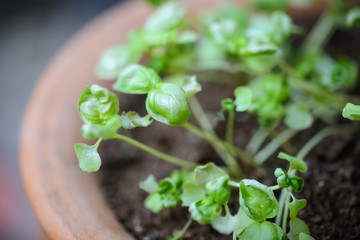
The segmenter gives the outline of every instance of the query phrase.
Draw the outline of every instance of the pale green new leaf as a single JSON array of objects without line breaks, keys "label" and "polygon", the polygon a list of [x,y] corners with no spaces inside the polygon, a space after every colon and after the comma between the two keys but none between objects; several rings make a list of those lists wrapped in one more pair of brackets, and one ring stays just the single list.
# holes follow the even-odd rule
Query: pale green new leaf
[{"label": "pale green new leaf", "polygon": [[262,184],[255,180],[244,179],[240,181],[240,198],[239,196],[240,205],[249,217],[257,221],[264,221],[269,218],[272,218],[276,216],[279,210],[279,206],[278,202],[275,197],[273,191],[266,185]]},{"label": "pale green new leaf", "polygon": [[234,90],[235,100],[234,102],[236,106],[236,111],[241,112],[248,110],[252,102],[252,92],[248,87],[244,87],[240,86],[241,87],[238,87]]},{"label": "pale green new leaf", "polygon": [[286,13],[279,11],[272,13],[271,19],[270,36],[271,40],[275,43],[279,45],[284,43],[291,35],[292,31],[292,22],[290,18]]},{"label": "pale green new leaf", "polygon": [[308,227],[304,221],[298,218],[294,218],[296,219],[291,219],[289,223],[290,228],[290,232],[287,235],[290,240],[300,240],[299,235],[299,234],[303,233],[308,234],[310,234],[310,232]]},{"label": "pale green new leaf", "polygon": [[307,105],[302,103],[293,103],[286,106],[285,111],[286,114],[284,122],[290,128],[296,130],[302,130],[310,128],[314,120],[312,115],[309,110]]},{"label": "pale green new leaf", "polygon": [[299,211],[305,207],[307,203],[306,199],[293,199],[293,201],[289,203],[288,203],[290,210],[290,219],[295,219]]},{"label": "pale green new leaf", "polygon": [[110,139],[115,137],[119,128],[121,127],[121,120],[119,115],[115,115],[114,117],[110,119],[103,125],[96,125],[85,123],[87,124],[82,125],[81,131],[82,135],[85,139],[96,139],[100,138],[105,139]]},{"label": "pale green new leaf", "polygon": [[74,148],[79,162],[79,167],[84,171],[89,173],[98,171],[101,165],[101,159],[97,151],[97,147],[100,142],[99,141],[94,145],[89,145],[81,143],[74,144]]},{"label": "pale green new leaf", "polygon": [[170,30],[178,27],[182,24],[184,16],[186,12],[185,8],[175,1],[170,1],[160,6],[152,15],[147,21],[145,25],[145,31],[150,32],[161,32]]},{"label": "pale green new leaf", "polygon": [[195,183],[199,186],[201,186],[215,179],[217,179],[221,177],[229,177],[229,176],[225,171],[218,167],[213,163],[208,163],[205,165],[196,167],[194,171],[195,181]]},{"label": "pale green new leaf", "polygon": [[233,216],[229,213],[228,213],[224,216],[219,216],[218,218],[214,219],[212,223],[211,224],[213,228],[217,231],[222,234],[226,234],[226,235],[231,233],[234,231],[240,232],[250,224],[254,222],[254,220],[250,219],[242,209],[240,208],[237,214]]},{"label": "pale green new leaf", "polygon": [[344,108],[342,114],[343,117],[352,120],[360,120],[360,105],[355,105],[351,103],[347,103]]},{"label": "pale green new leaf", "polygon": [[95,70],[96,76],[100,79],[107,80],[111,80],[115,79],[118,75],[125,67],[138,61],[140,57],[140,54],[137,54],[130,46],[124,45],[118,45],[110,48],[103,52],[98,62]]},{"label": "pale green new leaf", "polygon": [[260,222],[255,222],[249,225],[238,235],[238,239],[241,240],[279,240],[283,239],[284,234],[281,228],[276,224],[271,222],[265,221],[266,222],[258,223]]},{"label": "pale green new leaf", "polygon": [[139,185],[140,188],[145,191],[151,194],[151,193],[155,193],[157,191],[158,183],[153,175],[149,175],[145,180],[140,182]]},{"label": "pale green new leaf", "polygon": [[150,125],[153,121],[154,120],[150,120],[150,115],[147,115],[143,117],[139,116],[139,114],[134,111],[128,111],[130,112],[123,113],[121,116],[121,123],[122,127],[126,130],[131,130],[137,127],[146,127]]},{"label": "pale green new leaf", "polygon": [[356,26],[360,25],[360,7],[354,7],[347,13],[346,18],[346,24],[349,26]]},{"label": "pale green new leaf", "polygon": [[133,64],[125,68],[120,74],[116,82],[114,84],[112,88],[120,92],[131,94],[145,94],[149,92],[157,83],[162,82],[159,76],[155,70],[137,64]]},{"label": "pale green new leaf", "polygon": [[299,158],[294,157],[282,152],[280,152],[278,156],[278,158],[288,160],[290,163],[290,171],[295,169],[303,173],[307,172],[308,168],[307,165],[304,160],[303,160]]},{"label": "pale green new leaf", "polygon": [[183,191],[181,195],[182,205],[183,206],[189,206],[193,203],[198,201],[206,197],[206,193],[203,188],[201,188],[195,184],[189,183],[187,183],[183,185]]}]

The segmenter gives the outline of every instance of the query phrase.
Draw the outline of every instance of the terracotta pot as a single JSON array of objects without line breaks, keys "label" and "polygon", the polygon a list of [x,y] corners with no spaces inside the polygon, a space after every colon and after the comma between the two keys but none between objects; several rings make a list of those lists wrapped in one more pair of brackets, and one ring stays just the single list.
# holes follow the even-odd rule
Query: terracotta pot
[{"label": "terracotta pot", "polygon": [[[135,1],[131,0],[116,7],[97,18],[84,28],[63,47],[49,65],[40,78],[29,102],[22,125],[20,154],[21,160],[21,169],[26,191],[34,211],[42,228],[51,239],[120,239],[124,240],[133,239],[116,220],[103,198],[94,174],[83,173],[79,168],[73,147],[74,142],[85,142],[80,134],[81,123],[77,113],[76,103],[84,88],[89,84],[96,83],[109,87],[112,82],[97,81],[93,73],[94,67],[100,54],[105,48],[120,42],[125,42],[127,33],[132,29],[141,27],[152,9],[141,1]],[[183,4],[193,11],[211,8],[220,3],[229,2],[220,0],[205,0],[201,1],[187,0]]]}]

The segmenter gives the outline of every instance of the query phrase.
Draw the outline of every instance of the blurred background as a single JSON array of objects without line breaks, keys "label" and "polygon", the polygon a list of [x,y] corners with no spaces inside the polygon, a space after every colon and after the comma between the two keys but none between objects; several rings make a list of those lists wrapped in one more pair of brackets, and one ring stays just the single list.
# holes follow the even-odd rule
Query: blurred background
[{"label": "blurred background", "polygon": [[113,5],[118,4],[122,0],[17,0],[7,1],[0,1],[0,240],[15,240],[40,239],[40,229],[27,201],[22,185],[18,165],[18,142],[19,130],[24,109],[37,79],[51,58],[57,51],[72,35],[93,18]]}]

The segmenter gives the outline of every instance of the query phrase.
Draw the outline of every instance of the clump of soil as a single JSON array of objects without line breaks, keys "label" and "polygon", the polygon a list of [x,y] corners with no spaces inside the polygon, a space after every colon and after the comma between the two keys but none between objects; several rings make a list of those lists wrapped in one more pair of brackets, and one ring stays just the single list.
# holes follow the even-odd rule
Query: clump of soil
[{"label": "clump of soil", "polygon": [[[297,196],[307,199],[308,205],[299,213],[299,217],[307,223],[311,231],[311,235],[317,239],[360,239],[360,172],[357,168],[360,164],[360,131],[345,132],[327,137],[305,158],[310,170],[304,175],[305,185],[303,191]],[[183,227],[190,217],[187,208],[178,207],[164,210],[157,214],[153,214],[144,207],[143,202],[147,194],[138,187],[139,182],[145,179],[149,174],[153,174],[158,180],[167,176],[175,167],[126,144],[115,141],[109,141],[102,145],[101,152],[103,163],[100,175],[100,180],[104,194],[107,199],[117,218],[130,233],[137,239],[164,239]],[[150,127],[123,133],[164,152],[195,162],[204,163],[211,161],[219,163],[219,159],[210,145],[180,127],[172,127],[159,123],[154,122]],[[360,29],[355,29],[351,34],[347,31],[341,30],[333,38],[327,49],[334,56],[347,55],[359,62],[359,51],[354,51],[349,49],[359,49]],[[211,119],[216,120],[216,112],[220,110],[219,101],[232,95],[232,88],[211,83],[203,85],[203,90],[199,97],[200,101],[207,104],[205,109]],[[245,166],[247,178],[254,178],[265,184],[271,185],[275,183],[274,171],[276,167],[286,167],[286,161],[277,159],[275,154],[265,164],[262,168],[255,170]],[[237,146],[244,147],[247,141],[257,125],[254,117],[246,114],[238,114],[236,119],[235,140]],[[209,226],[193,222],[183,239],[197,239],[211,240],[232,239],[232,236],[220,235]],[[129,96],[121,100],[122,109],[129,110],[136,110],[141,113],[145,113],[143,104],[144,98],[137,96]],[[318,121],[312,128],[297,135],[292,142],[298,149],[313,135],[325,126]],[[233,211],[238,208],[237,201],[238,191],[233,194],[234,200],[231,206]],[[220,132],[224,127],[224,123],[218,123],[216,129]]]}]

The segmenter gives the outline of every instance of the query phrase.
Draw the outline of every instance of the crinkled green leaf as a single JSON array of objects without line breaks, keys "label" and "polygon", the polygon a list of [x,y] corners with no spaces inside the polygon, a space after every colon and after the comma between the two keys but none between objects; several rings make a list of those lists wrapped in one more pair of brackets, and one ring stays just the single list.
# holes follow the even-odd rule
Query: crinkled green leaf
[{"label": "crinkled green leaf", "polygon": [[173,180],[169,178],[165,178],[158,183],[157,189],[157,193],[160,195],[162,207],[164,208],[168,208],[175,207],[180,201],[180,192],[178,188],[177,187],[176,182],[172,181]]},{"label": "crinkled green leaf", "polygon": [[145,94],[149,92],[157,83],[161,82],[159,75],[152,69],[140,65],[134,64],[125,68],[120,74],[117,80],[113,85],[113,89],[124,93],[135,94]]},{"label": "crinkled green leaf", "polygon": [[140,182],[139,185],[140,188],[145,191],[151,194],[151,193],[155,193],[157,191],[158,183],[153,175],[149,175],[145,180]]},{"label": "crinkled green leaf", "polygon": [[125,67],[138,61],[140,57],[140,55],[130,47],[127,45],[118,45],[110,48],[103,52],[97,64],[95,71],[96,75],[99,79],[110,80],[115,79],[118,75]]},{"label": "crinkled green leaf", "polygon": [[98,143],[94,145],[89,145],[81,143],[78,143],[73,145],[79,162],[79,167],[84,171],[89,173],[98,171],[101,165],[101,159],[97,151]]},{"label": "crinkled green leaf", "polygon": [[201,188],[195,184],[189,183],[183,185],[183,191],[181,195],[182,205],[183,206],[189,206],[193,203],[205,198],[206,194],[206,193],[203,188]]},{"label": "crinkled green leaf", "polygon": [[116,116],[119,111],[119,102],[118,98],[115,94],[104,88],[94,84],[87,87],[79,99],[78,104],[78,111],[79,115],[84,122],[89,124],[98,125],[106,125],[108,121],[112,119]]},{"label": "crinkled green leaf", "polygon": [[115,115],[114,117],[108,120],[105,124],[106,125],[96,125],[85,123],[87,124],[82,125],[81,131],[82,135],[85,139],[98,139],[96,138],[110,139],[115,137],[119,128],[121,127],[121,120],[119,115]]},{"label": "crinkled green leaf", "polygon": [[360,7],[355,7],[348,11],[348,12],[346,16],[346,24],[349,26],[359,26],[360,24]]},{"label": "crinkled green leaf", "polygon": [[343,117],[352,120],[360,120],[360,105],[355,105],[351,103],[347,103],[344,108],[342,114]]},{"label": "crinkled green leaf", "polygon": [[145,127],[149,126],[152,122],[154,120],[150,120],[150,115],[147,115],[143,117],[139,116],[139,114],[134,111],[128,111],[130,112],[123,113],[121,116],[121,121],[122,127],[126,130],[131,130],[137,127]]},{"label": "crinkled green leaf", "polygon": [[170,30],[178,27],[182,24],[184,16],[186,11],[185,8],[175,1],[169,1],[158,8],[147,21],[145,25],[145,31],[150,32],[161,32]]},{"label": "crinkled green leaf", "polygon": [[202,186],[211,181],[215,179],[217,179],[221,177],[229,177],[229,176],[225,171],[218,167],[213,163],[208,163],[205,165],[199,166],[195,168],[194,173],[195,182],[198,186]]},{"label": "crinkled green leaf", "polygon": [[303,103],[297,102],[299,103],[294,103],[287,105],[285,109],[286,115],[284,122],[289,128],[297,130],[302,130],[310,128],[314,120],[312,116],[307,105]]},{"label": "crinkled green leaf", "polygon": [[240,195],[239,199],[240,201],[240,205],[249,217],[257,221],[264,221],[268,218],[272,218],[276,216],[279,210],[278,202],[275,197],[273,192],[270,188],[263,184],[262,184],[255,180],[244,179],[240,181]]},{"label": "crinkled green leaf", "polygon": [[223,176],[216,179],[214,179],[206,183],[205,188],[208,195],[216,202],[220,204],[224,204],[225,203],[229,200],[231,196],[231,192],[230,187],[228,183],[229,177],[227,177]]},{"label": "crinkled green leaf", "polygon": [[300,240],[299,235],[299,234],[303,233],[308,234],[310,234],[309,228],[307,226],[305,222],[298,218],[294,218],[296,219],[291,219],[289,223],[290,228],[290,232],[287,235],[290,240]]},{"label": "crinkled green leaf", "polygon": [[300,192],[302,190],[304,183],[304,182],[303,178],[297,176],[293,176],[288,178],[289,183],[289,187],[290,185],[294,190],[296,192]]},{"label": "crinkled green leaf", "polygon": [[293,199],[293,201],[288,204],[290,209],[290,219],[295,219],[299,211],[303,209],[306,205],[307,203],[306,199]]},{"label": "crinkled green leaf", "polygon": [[303,173],[307,172],[308,168],[307,165],[304,160],[303,160],[299,158],[294,157],[282,152],[280,152],[278,156],[278,158],[288,160],[290,163],[290,171],[295,169]]},{"label": "crinkled green leaf", "polygon": [[192,218],[201,224],[205,224],[210,223],[215,220],[215,219],[221,215],[221,205],[217,203],[211,198],[208,197],[191,204],[189,208],[190,213]]},{"label": "crinkled green leaf", "polygon": [[260,222],[255,222],[249,225],[238,235],[238,239],[241,240],[279,240],[284,239],[284,234],[281,228],[276,224],[271,222],[265,221],[266,222],[258,223]]},{"label": "crinkled green leaf", "polygon": [[236,111],[240,112],[248,110],[249,106],[250,107],[252,100],[252,92],[248,87],[244,87],[240,86],[240,87],[235,88],[234,93],[235,97],[235,101],[234,102],[236,106]]},{"label": "crinkled green leaf", "polygon": [[271,19],[270,36],[271,40],[275,43],[279,45],[284,43],[291,35],[292,31],[292,23],[291,19],[286,13],[279,11],[272,13]]},{"label": "crinkled green leaf", "polygon": [[288,183],[288,175],[286,171],[280,168],[277,168],[274,173],[274,174],[277,178],[277,184],[278,184],[280,188],[287,188],[289,186]]},{"label": "crinkled green leaf", "polygon": [[187,103],[187,97],[185,92],[182,88],[175,84],[169,83],[158,83],[154,88],[150,90],[147,96],[146,101],[146,109],[153,119],[171,125],[176,126],[181,125],[187,122],[190,116],[191,112]]}]

